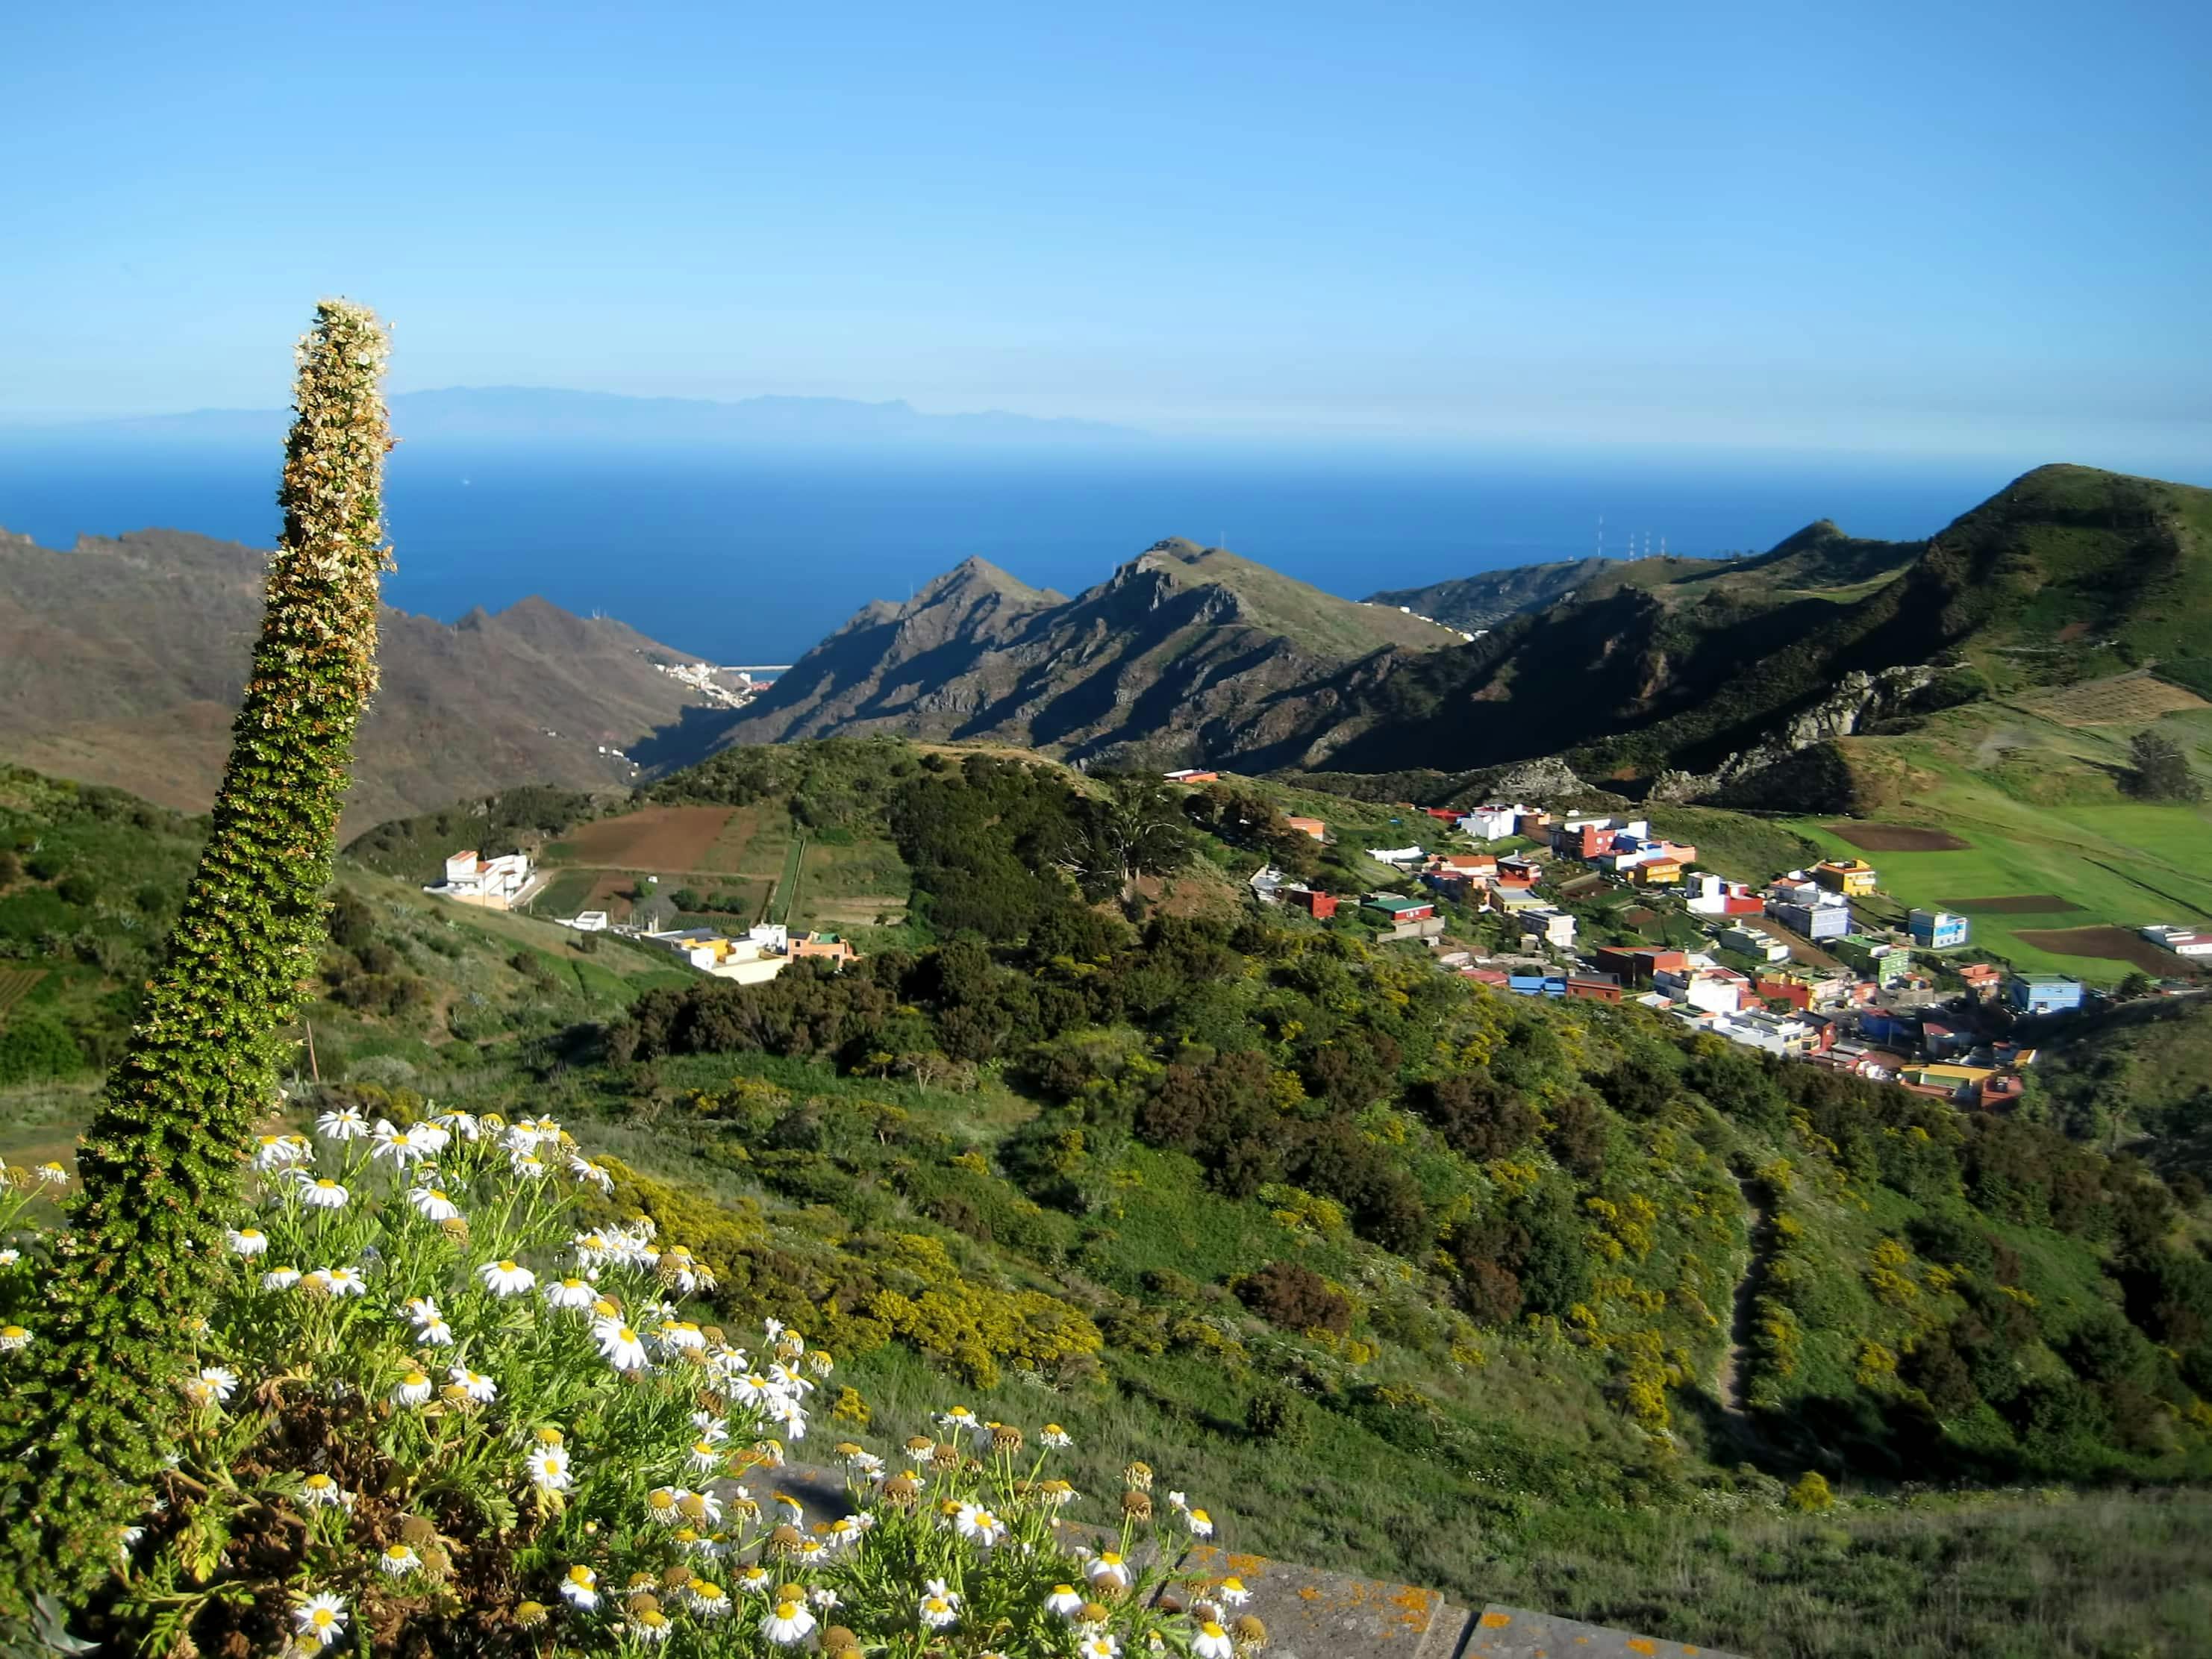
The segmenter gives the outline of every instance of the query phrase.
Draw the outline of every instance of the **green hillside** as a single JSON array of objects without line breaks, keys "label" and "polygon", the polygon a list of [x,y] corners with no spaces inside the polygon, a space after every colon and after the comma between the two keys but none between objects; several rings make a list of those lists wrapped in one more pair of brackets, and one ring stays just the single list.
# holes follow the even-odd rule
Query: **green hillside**
[{"label": "green hillside", "polygon": [[[872,1442],[914,1432],[956,1397],[984,1416],[1076,1426],[1078,1487],[1110,1492],[1121,1464],[1142,1456],[1212,1498],[1229,1545],[1644,1627],[1747,1653],[2186,1652],[2212,1634],[2212,1605],[2188,1568],[2212,1470],[2212,1277],[2194,1247],[2204,1220],[2152,1178],[2028,1123],[1970,1120],[1923,1098],[1682,1036],[1644,1012],[1504,999],[1437,971],[1425,953],[1235,903],[1235,881],[1275,850],[1282,805],[1325,816],[1352,845],[1312,851],[1355,877],[1364,834],[1405,828],[1400,809],[1262,785],[1186,793],[1008,757],[875,743],[738,752],[658,787],[646,808],[779,809],[893,848],[917,891],[912,921],[841,975],[804,967],[752,990],[676,973],[611,939],[592,950],[531,918],[459,911],[356,862],[343,867],[313,1029],[324,1082],[301,1104],[344,1098],[404,1119],[426,1100],[562,1117],[623,1164],[617,1206],[652,1212],[718,1268],[723,1317],[799,1322],[872,1407]],[[51,1144],[67,1131],[66,1081],[0,1088],[13,1132]],[[74,792],[41,785],[15,823],[54,835]]]}]

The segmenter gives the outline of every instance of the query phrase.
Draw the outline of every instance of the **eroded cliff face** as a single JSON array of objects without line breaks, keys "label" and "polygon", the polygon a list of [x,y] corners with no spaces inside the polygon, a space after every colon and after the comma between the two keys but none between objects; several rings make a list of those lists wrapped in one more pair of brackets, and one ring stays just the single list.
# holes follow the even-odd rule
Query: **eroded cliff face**
[{"label": "eroded cliff face", "polygon": [[1690,803],[1711,799],[1739,788],[1755,775],[1778,767],[1803,751],[1861,732],[1875,723],[1912,712],[1916,701],[1938,678],[1933,667],[1915,665],[1893,667],[1870,673],[1855,671],[1844,675],[1832,694],[1788,718],[1771,738],[1745,750],[1731,753],[1708,772],[1692,772],[1670,769],[1660,774],[1650,788],[1650,799]]}]

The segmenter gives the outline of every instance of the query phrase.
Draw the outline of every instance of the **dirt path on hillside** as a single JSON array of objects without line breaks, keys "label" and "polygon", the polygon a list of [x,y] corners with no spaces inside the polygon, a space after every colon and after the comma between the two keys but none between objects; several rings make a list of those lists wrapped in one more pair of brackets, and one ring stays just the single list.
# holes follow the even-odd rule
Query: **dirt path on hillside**
[{"label": "dirt path on hillside", "polygon": [[1749,1425],[1742,1390],[1741,1373],[1751,1333],[1753,1306],[1762,1273],[1763,1261],[1771,1244],[1766,1213],[1756,1200],[1747,1181],[1737,1176],[1737,1182],[1748,1213],[1747,1233],[1749,1253],[1747,1265],[1735,1291],[1729,1345],[1721,1359],[1717,1382],[1717,1396],[1727,1414]]}]

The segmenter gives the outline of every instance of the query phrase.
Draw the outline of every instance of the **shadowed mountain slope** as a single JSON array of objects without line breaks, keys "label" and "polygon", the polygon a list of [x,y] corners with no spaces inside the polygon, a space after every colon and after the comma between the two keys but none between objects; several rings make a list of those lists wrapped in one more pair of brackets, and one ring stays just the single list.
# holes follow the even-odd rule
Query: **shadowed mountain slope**
[{"label": "shadowed mountain slope", "polygon": [[1224,550],[1174,539],[1160,543],[1074,599],[1029,587],[978,558],[933,581],[903,605],[872,603],[792,667],[769,695],[726,723],[722,742],[757,743],[842,732],[887,732],[917,738],[1001,741],[1085,757],[1133,746],[1164,758],[1206,753],[1242,711],[1261,698],[1310,683],[1346,663],[1389,650],[1421,653],[1458,642],[1454,632],[1395,611],[1339,599]]}]

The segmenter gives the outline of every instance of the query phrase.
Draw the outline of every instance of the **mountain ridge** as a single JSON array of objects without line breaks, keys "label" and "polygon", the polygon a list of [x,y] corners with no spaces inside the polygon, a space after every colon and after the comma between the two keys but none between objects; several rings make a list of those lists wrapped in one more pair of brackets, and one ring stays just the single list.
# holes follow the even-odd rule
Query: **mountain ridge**
[{"label": "mountain ridge", "polygon": [[963,611],[942,597],[978,588],[971,577],[909,605],[867,608],[793,669],[758,708],[729,720],[716,742],[757,742],[861,730],[1009,742],[1081,760],[1125,757],[1261,769],[1456,772],[1562,756],[1584,776],[1630,790],[1717,791],[1807,745],[1960,700],[2145,666],[2202,696],[2212,688],[2212,490],[2057,464],[2027,472],[1923,543],[1867,540],[1819,519],[1753,558],[1564,562],[1380,593],[1363,605],[1332,599],[1224,550],[1162,542],[1059,609],[995,589]]},{"label": "mountain ridge", "polygon": [[[180,811],[204,809],[218,781],[262,604],[265,552],[185,532],[152,529],[110,538],[82,537],[69,550],[43,548],[29,537],[0,532],[0,757],[42,770],[126,788]],[[544,781],[583,789],[626,787],[636,775],[627,762],[601,750],[625,750],[682,722],[701,695],[658,667],[696,661],[611,619],[579,617],[534,595],[495,613],[478,608],[451,625],[386,606],[380,611],[382,683],[363,723],[347,819],[355,827],[513,784]]]},{"label": "mountain ridge", "polygon": [[1198,732],[1263,693],[1296,684],[1343,660],[1389,650],[1438,648],[1459,635],[1436,624],[1328,595],[1232,553],[1170,537],[1118,567],[1107,580],[1072,598],[1030,587],[985,562],[972,558],[922,587],[904,605],[874,601],[794,664],[758,702],[724,721],[716,744],[779,741],[835,731],[1055,745],[1077,757],[1108,756],[1133,744],[1171,757],[1200,742]]},{"label": "mountain ridge", "polygon": [[[587,439],[605,443],[742,440],[769,442],[1054,445],[1070,442],[1145,444],[1154,441],[1141,429],[1075,417],[1026,416],[1003,410],[927,413],[903,398],[877,401],[774,393],[736,399],[646,397],[567,388],[499,386],[445,387],[396,394],[390,400],[394,430],[404,441]],[[0,440],[32,441],[169,438],[191,442],[269,441],[280,437],[292,416],[283,409],[204,409],[0,428]]]}]

